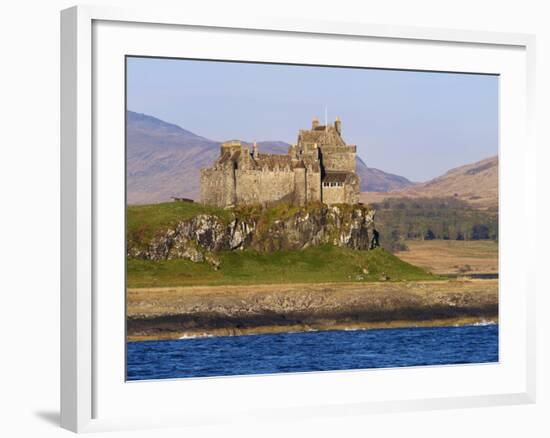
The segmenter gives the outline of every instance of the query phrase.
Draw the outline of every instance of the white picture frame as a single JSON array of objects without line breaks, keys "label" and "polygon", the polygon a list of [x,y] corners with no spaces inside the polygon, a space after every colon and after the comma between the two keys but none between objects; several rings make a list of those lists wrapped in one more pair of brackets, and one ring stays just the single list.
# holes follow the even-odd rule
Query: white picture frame
[{"label": "white picture frame", "polygon": [[[135,10],[80,5],[61,12],[61,413],[61,427],[77,432],[211,423],[250,418],[287,418],[428,409],[531,403],[535,401],[535,281],[534,264],[514,252],[514,242],[510,232],[517,223],[528,224],[531,231],[526,245],[535,246],[535,145],[533,134],[535,40],[531,35],[387,26],[359,23],[318,22],[305,20],[246,17],[228,22],[223,17],[194,15],[186,11]],[[231,32],[235,42],[262,40],[249,46],[252,54],[260,46],[282,39],[287,46],[295,39],[333,38],[338,45],[370,43],[394,47],[387,58],[381,57],[378,67],[399,68],[394,58],[400,53],[406,58],[404,47],[418,47],[423,70],[497,73],[511,79],[502,85],[501,118],[501,151],[504,155],[500,170],[501,216],[500,269],[504,274],[501,279],[501,354],[503,358],[498,365],[462,367],[457,373],[450,367],[418,368],[414,370],[353,371],[334,374],[312,373],[270,377],[261,376],[208,379],[186,379],[187,395],[203,391],[221,394],[220,406],[197,397],[192,407],[172,402],[184,383],[175,381],[131,383],[120,381],[120,367],[124,362],[118,342],[125,329],[118,311],[125,298],[114,294],[112,303],[102,294],[109,282],[120,284],[120,265],[104,256],[105,241],[120,245],[120,211],[113,222],[118,234],[111,235],[102,218],[102,212],[116,204],[125,188],[121,179],[120,154],[107,162],[104,153],[96,153],[101,146],[112,141],[118,153],[124,117],[117,115],[122,91],[119,64],[104,70],[110,57],[120,58],[121,54],[152,54],[162,48],[164,56],[180,49],[167,43],[180,31],[200,33],[204,40],[194,40],[193,54],[204,52],[204,58],[213,57],[220,49],[216,41],[208,46],[208,38]],[[164,394],[171,405],[147,406],[147,416],[131,410],[117,412],[114,405],[121,404],[122,398],[152,400]],[[440,387],[390,391],[384,379],[404,383],[458,379],[455,389]],[[224,394],[239,394],[255,398],[252,403],[235,410],[223,410]],[[361,382],[374,390],[371,398],[348,391]],[[461,64],[461,56],[432,56],[456,48],[472,61]],[[298,387],[302,389],[294,404],[287,402],[284,391]],[[124,43],[124,32],[132,32],[134,45],[130,53]],[[461,378],[480,383],[477,391],[460,382]],[[149,46],[138,37],[145,28],[151,38]],[[102,99],[104,90],[118,103],[114,106]],[[299,60],[299,52],[293,53],[287,52],[289,62]],[[105,341],[108,336],[115,338],[116,352]],[[514,207],[515,201],[534,207],[529,210]],[[105,264],[118,266],[119,272],[110,274]],[[488,57],[468,54],[469,51],[484,50]],[[242,54],[250,61],[260,60],[260,56]],[[321,396],[315,391],[321,384],[327,389]],[[505,291],[512,288],[520,291],[513,296]],[[112,200],[108,199],[107,186],[112,187]],[[499,59],[492,65],[490,51]],[[277,56],[275,51],[261,56]],[[111,72],[114,80],[107,85]]]}]

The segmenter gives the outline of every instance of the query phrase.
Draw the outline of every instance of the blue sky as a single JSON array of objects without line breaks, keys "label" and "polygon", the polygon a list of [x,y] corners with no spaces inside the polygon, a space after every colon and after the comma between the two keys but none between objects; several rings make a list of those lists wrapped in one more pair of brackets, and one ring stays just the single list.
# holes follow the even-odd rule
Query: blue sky
[{"label": "blue sky", "polygon": [[367,165],[404,176],[415,181],[424,181],[439,175],[453,167],[496,155],[498,150],[498,77],[482,75],[261,64],[146,58],[127,58],[127,109],[151,115],[213,140],[241,139],[246,141],[277,140],[295,144],[299,128],[309,128],[314,115],[324,122],[326,106],[329,122],[340,116],[345,142],[358,145],[358,153]]}]

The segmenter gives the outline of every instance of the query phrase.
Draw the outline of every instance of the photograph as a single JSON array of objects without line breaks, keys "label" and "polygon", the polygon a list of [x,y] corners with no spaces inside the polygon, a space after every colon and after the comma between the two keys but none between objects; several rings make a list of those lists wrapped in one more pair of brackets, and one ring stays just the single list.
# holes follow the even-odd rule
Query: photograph
[{"label": "photograph", "polygon": [[225,60],[125,56],[126,246],[126,381],[435,366],[499,363],[499,75],[491,74],[385,69],[347,66],[266,63]]},{"label": "photograph", "polygon": [[3,345],[0,437],[62,438],[74,434],[111,438],[356,438],[368,436],[407,438],[550,437],[550,381],[544,372],[550,365],[548,269],[550,236],[543,228],[550,213],[550,120],[550,28],[547,2],[539,0],[444,3],[433,0],[375,2],[350,0],[206,1],[93,0],[83,3],[32,0],[6,3],[2,11],[3,67],[2,238]]}]

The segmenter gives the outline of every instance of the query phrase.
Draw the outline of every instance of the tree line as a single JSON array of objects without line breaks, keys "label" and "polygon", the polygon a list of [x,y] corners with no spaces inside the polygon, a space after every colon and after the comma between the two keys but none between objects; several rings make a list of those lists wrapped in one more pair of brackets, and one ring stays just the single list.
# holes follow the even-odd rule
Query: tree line
[{"label": "tree line", "polygon": [[491,240],[498,241],[498,209],[481,210],[473,208],[463,201],[455,198],[388,198],[381,202],[372,205],[376,210],[376,226],[381,236],[381,243],[385,248],[393,251],[406,249],[405,240],[431,240],[435,239],[452,240]]}]

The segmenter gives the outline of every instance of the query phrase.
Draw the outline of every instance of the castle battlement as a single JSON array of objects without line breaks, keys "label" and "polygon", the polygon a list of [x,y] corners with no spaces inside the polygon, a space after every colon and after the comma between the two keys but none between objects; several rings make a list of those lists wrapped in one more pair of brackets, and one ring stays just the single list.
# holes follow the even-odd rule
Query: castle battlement
[{"label": "castle battlement", "polygon": [[304,205],[310,202],[322,202],[328,204],[346,203],[353,204],[358,202],[359,194],[359,178],[356,172],[356,145],[346,145],[341,136],[341,121],[337,118],[333,125],[320,125],[318,119],[313,119],[311,130],[299,130],[297,143],[289,147],[288,154],[261,154],[255,142],[251,153],[248,146],[237,140],[233,140],[223,143],[220,148],[220,156],[211,167],[201,170],[201,199],[202,203],[225,207],[252,204],[266,204],[278,202],[286,202],[298,205]]}]

